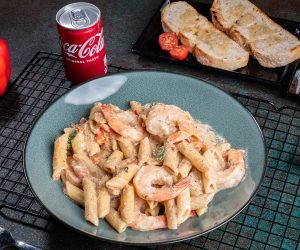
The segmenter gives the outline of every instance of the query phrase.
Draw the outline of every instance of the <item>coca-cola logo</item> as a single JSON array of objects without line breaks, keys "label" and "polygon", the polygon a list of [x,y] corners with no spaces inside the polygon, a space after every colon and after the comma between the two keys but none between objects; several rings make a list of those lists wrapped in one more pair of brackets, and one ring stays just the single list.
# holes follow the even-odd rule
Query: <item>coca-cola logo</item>
[{"label": "coca-cola logo", "polygon": [[82,44],[71,44],[67,42],[62,44],[62,48],[64,52],[65,53],[70,57],[74,58],[75,59],[81,59],[90,58],[99,53],[104,47],[104,42],[103,29],[101,29],[101,31],[90,38]]}]

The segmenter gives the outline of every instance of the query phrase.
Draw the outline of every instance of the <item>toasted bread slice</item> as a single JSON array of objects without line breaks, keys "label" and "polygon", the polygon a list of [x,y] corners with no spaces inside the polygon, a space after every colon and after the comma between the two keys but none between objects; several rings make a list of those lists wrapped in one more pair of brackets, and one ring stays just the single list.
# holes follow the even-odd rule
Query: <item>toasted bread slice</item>
[{"label": "toasted bread slice", "polygon": [[228,70],[234,70],[246,66],[249,58],[249,53],[247,52],[225,34],[214,27],[212,23],[205,17],[199,14],[192,6],[185,2],[181,1],[177,2],[174,2],[166,6],[163,10],[161,14],[162,28],[163,26],[164,31],[175,33],[183,44],[190,46],[190,51],[196,58],[198,62],[205,65]]},{"label": "toasted bread slice", "polygon": [[286,65],[300,58],[300,42],[297,37],[296,37],[277,24],[252,3],[247,0],[214,0],[211,10],[213,24],[219,29],[226,32],[228,35],[250,53],[254,57],[255,57],[262,66],[272,68]]},{"label": "toasted bread slice", "polygon": [[181,26],[183,26],[187,25],[195,20],[199,15],[197,11],[190,5],[186,2],[182,1],[178,1],[167,5],[162,11],[161,14],[161,19],[163,30],[166,32],[170,32],[175,33],[177,36],[178,34]]}]

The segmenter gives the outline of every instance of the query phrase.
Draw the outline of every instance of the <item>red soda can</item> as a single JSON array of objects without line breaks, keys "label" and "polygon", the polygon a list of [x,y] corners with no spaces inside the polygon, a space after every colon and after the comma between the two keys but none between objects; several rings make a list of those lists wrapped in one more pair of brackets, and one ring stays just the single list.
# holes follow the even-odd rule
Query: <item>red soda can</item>
[{"label": "red soda can", "polygon": [[74,83],[77,84],[99,76],[105,75],[108,69],[107,66],[106,52],[101,14],[100,10],[94,5],[89,3],[79,2],[66,5],[57,12],[56,18],[62,53],[65,72],[68,79]]}]

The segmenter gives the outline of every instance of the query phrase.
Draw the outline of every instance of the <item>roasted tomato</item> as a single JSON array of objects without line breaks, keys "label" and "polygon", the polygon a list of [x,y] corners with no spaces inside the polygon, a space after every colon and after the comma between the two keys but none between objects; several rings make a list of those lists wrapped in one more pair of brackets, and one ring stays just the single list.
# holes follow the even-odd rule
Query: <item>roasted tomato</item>
[{"label": "roasted tomato", "polygon": [[179,40],[178,42],[178,38],[174,34],[166,32],[167,33],[162,33],[159,37],[159,44],[162,50],[169,51],[178,46]]},{"label": "roasted tomato", "polygon": [[179,60],[185,60],[187,57],[189,53],[189,47],[184,45],[180,45],[176,47],[169,51],[170,54],[172,58]]}]

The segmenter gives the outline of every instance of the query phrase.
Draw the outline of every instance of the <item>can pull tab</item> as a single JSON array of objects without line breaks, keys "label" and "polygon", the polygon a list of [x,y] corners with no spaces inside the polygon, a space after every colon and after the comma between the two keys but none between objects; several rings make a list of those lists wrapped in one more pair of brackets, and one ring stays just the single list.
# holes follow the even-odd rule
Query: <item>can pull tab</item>
[{"label": "can pull tab", "polygon": [[71,15],[72,25],[77,28],[82,28],[80,27],[88,26],[90,24],[90,20],[87,15],[84,9],[75,9],[71,11]]}]

